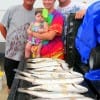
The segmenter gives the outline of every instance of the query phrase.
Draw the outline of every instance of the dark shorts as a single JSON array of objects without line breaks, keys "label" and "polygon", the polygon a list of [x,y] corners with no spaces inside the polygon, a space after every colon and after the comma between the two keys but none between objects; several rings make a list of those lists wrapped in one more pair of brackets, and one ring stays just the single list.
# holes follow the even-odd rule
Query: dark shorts
[{"label": "dark shorts", "polygon": [[15,73],[13,70],[18,68],[19,62],[19,61],[12,60],[7,58],[5,58],[4,61],[4,68],[7,80],[7,85],[10,90],[12,83],[14,79]]}]

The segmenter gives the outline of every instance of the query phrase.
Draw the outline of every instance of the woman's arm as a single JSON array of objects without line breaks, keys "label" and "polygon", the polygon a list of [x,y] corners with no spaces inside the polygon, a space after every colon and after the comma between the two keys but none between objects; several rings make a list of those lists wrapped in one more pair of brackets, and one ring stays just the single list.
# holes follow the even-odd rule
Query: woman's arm
[{"label": "woman's arm", "polygon": [[53,18],[53,22],[52,23],[49,27],[48,31],[46,32],[41,33],[43,34],[37,34],[39,33],[32,32],[33,36],[34,37],[38,38],[42,40],[52,40],[56,37],[54,36],[61,36],[62,35],[63,21],[63,16],[58,12],[57,12],[55,17]]},{"label": "woman's arm", "polygon": [[52,40],[57,34],[57,32],[52,30],[51,32],[51,30],[46,32],[45,32],[41,34],[34,32],[32,32],[33,36],[34,37],[44,40]]},{"label": "woman's arm", "polygon": [[43,28],[39,29],[38,32],[40,33],[47,32],[49,27],[47,22],[44,22]]},{"label": "woman's arm", "polygon": [[6,39],[7,31],[5,27],[0,23],[0,31],[4,38]]}]

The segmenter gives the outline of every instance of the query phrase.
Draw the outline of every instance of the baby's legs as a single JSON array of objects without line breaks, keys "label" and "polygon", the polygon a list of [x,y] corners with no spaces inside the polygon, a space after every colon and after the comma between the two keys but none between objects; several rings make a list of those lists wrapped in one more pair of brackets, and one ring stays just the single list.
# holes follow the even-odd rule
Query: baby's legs
[{"label": "baby's legs", "polygon": [[40,52],[42,47],[42,43],[41,42],[38,46],[37,52],[36,53],[36,57],[40,57]]},{"label": "baby's legs", "polygon": [[31,50],[32,44],[28,42],[27,43],[25,49],[25,58],[29,58],[31,54]]}]

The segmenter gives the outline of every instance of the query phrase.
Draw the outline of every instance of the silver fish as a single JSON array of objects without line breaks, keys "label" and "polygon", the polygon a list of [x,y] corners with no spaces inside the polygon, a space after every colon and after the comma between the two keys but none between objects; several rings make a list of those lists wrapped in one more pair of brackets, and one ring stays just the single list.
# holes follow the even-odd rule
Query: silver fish
[{"label": "silver fish", "polygon": [[19,74],[23,75],[27,77],[32,77],[32,74],[22,71],[15,69],[14,70],[15,72]]},{"label": "silver fish", "polygon": [[68,62],[67,64],[64,60],[60,59],[55,59],[61,66],[64,70],[69,70],[69,67]]},{"label": "silver fish", "polygon": [[[83,77],[83,75],[81,73],[77,72],[70,70],[72,71],[69,70],[65,71],[61,70],[63,71],[40,71],[36,70],[38,71],[34,70],[25,70],[25,71],[27,77],[27,74],[40,75],[48,75],[55,76],[53,75],[58,76],[62,76],[63,75],[67,77],[74,77],[72,78],[77,77]],[[25,74],[23,73],[24,71],[23,72],[19,70],[15,69],[13,70],[18,73]],[[51,67],[51,69],[52,69],[52,68]]]},{"label": "silver fish", "polygon": [[[59,73],[58,72],[42,72],[42,73],[39,73],[39,72],[36,73],[36,72],[35,73],[33,72],[33,73],[28,73],[28,72],[25,72],[23,71],[23,72],[16,69],[14,71],[16,72],[19,74],[26,76],[26,77],[37,77],[37,78],[41,78],[41,79],[66,79],[66,78],[80,78],[80,76],[78,76],[78,74],[75,73],[74,75],[74,71],[73,74],[69,72],[66,72],[67,73],[59,72]],[[38,73],[38,74],[37,74]]]},{"label": "silver fish", "polygon": [[43,98],[56,98],[54,99],[59,98],[72,97],[83,97],[83,95],[75,93],[61,93],[53,92],[39,91],[35,91],[27,90],[23,88],[19,88],[18,91],[20,92],[29,94],[35,96]]},{"label": "silver fish", "polygon": [[53,78],[74,78],[83,77],[83,75],[79,74],[81,73],[73,72],[67,72],[69,71],[65,72],[61,71],[63,72],[35,72],[35,71],[31,74],[34,76],[41,78],[48,78],[46,79],[50,78],[48,79]]},{"label": "silver fish", "polygon": [[61,67],[57,66],[52,66],[50,67],[46,67],[35,69],[33,70],[36,71],[63,71],[63,69]]},{"label": "silver fish", "polygon": [[55,58],[36,58],[32,59],[27,59],[26,63],[27,62],[29,62],[32,63],[30,62],[36,63],[45,62],[56,61],[62,63],[66,63],[64,60]]},{"label": "silver fish", "polygon": [[41,85],[28,88],[26,89],[31,90],[43,90],[56,92],[60,92],[71,93],[69,92],[74,93],[84,93],[88,91],[88,89],[87,88],[80,85],[74,84],[45,84],[45,83]]},{"label": "silver fish", "polygon": [[[57,100],[95,100],[93,98],[87,97],[67,97],[65,98],[59,98],[61,99],[57,98]],[[31,99],[34,100],[55,100],[55,98],[53,99],[48,99],[42,98],[39,98],[35,99]]]},{"label": "silver fish", "polygon": [[[61,67],[65,70],[68,70],[69,69],[68,65],[69,64],[64,61],[65,60],[51,58],[37,58],[35,59],[28,59],[27,63],[27,67],[30,68],[38,68],[48,66],[48,67],[51,66],[59,65]],[[36,61],[37,61],[37,62],[36,63]],[[34,62],[35,62],[35,63],[34,64]]]},{"label": "silver fish", "polygon": [[25,62],[29,62],[38,63],[48,61],[52,61],[54,59],[50,58],[36,58],[32,59],[27,59],[27,61]]},{"label": "silver fish", "polygon": [[64,83],[68,84],[77,83],[78,84],[82,82],[83,82],[84,78],[77,78],[69,79],[71,78],[67,79],[42,79],[34,77],[30,77],[29,79],[29,77],[25,77],[20,75],[16,75],[15,77],[16,79],[20,79],[25,80],[34,84],[45,84],[43,83],[47,84],[51,84],[49,83],[56,84],[63,84],[61,83],[66,84]]},{"label": "silver fish", "polygon": [[34,69],[46,67],[56,66],[60,66],[60,64],[56,62],[42,62],[40,63],[34,63],[36,64],[32,63],[27,63],[27,68],[34,68]]}]

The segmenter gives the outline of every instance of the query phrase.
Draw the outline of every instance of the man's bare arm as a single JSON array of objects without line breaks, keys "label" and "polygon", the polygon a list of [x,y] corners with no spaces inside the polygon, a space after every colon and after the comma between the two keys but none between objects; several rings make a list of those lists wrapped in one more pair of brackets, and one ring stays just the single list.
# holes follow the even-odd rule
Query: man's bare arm
[{"label": "man's bare arm", "polygon": [[7,31],[5,27],[3,27],[5,26],[0,23],[0,31],[4,38],[6,39]]},{"label": "man's bare arm", "polygon": [[82,10],[76,12],[75,17],[75,19],[82,19],[86,12],[86,9],[82,9]]}]

